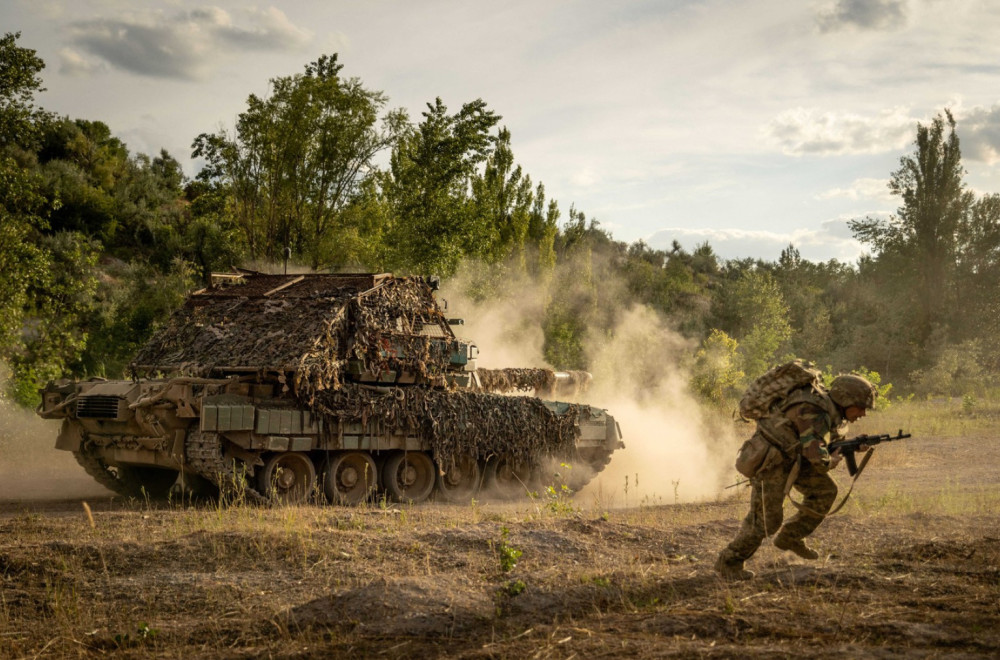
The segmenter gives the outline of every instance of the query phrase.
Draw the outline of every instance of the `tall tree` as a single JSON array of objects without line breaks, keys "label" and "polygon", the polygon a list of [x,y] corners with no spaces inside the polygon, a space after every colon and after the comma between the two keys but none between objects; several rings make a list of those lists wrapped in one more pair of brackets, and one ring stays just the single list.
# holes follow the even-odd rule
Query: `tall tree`
[{"label": "tall tree", "polygon": [[393,150],[389,170],[382,179],[382,191],[393,215],[388,240],[396,248],[396,260],[399,266],[412,271],[432,272],[444,275],[453,274],[464,255],[475,252],[481,233],[470,196],[471,182],[479,166],[490,157],[497,139],[490,132],[500,119],[481,99],[464,104],[456,114],[450,114],[441,99],[437,98],[422,114],[423,121],[403,135]]},{"label": "tall tree", "polygon": [[372,160],[378,152],[390,146],[407,124],[403,111],[388,112],[380,123],[379,115],[388,100],[383,93],[366,89],[357,78],[345,79],[340,74],[342,67],[335,55],[322,57],[306,66],[303,74],[272,79],[269,97],[249,96],[246,110],[239,115],[234,133],[201,134],[193,141],[193,155],[207,160],[199,179],[225,184],[231,196],[231,209],[244,233],[252,258],[277,259],[286,245],[308,256],[314,268],[321,263],[335,240],[340,216],[372,171]]},{"label": "tall tree", "polygon": [[715,312],[719,328],[739,342],[739,353],[742,359],[741,368],[749,377],[755,377],[768,369],[778,356],[778,351],[793,334],[788,320],[789,311],[777,282],[771,274],[761,269],[751,267],[738,270],[736,278],[725,281],[718,295]]},{"label": "tall tree", "polygon": [[485,164],[482,174],[473,178],[472,184],[477,240],[472,246],[475,250],[474,254],[491,262],[500,261],[516,250],[523,261],[523,250],[530,222],[534,196],[531,179],[522,170],[520,165],[515,166],[508,128],[501,128],[498,134],[495,147]]},{"label": "tall tree", "polygon": [[13,33],[7,32],[0,40],[0,148],[15,145],[26,146],[34,134],[34,121],[41,112],[34,107],[34,94],[44,90],[39,74],[45,66],[44,61],[37,56],[35,50],[17,46],[17,41],[20,37],[20,32]]},{"label": "tall tree", "polygon": [[886,220],[869,218],[851,221],[851,229],[858,240],[872,247],[879,258],[885,257],[901,267],[898,275],[911,284],[908,303],[918,311],[915,321],[916,339],[921,345],[929,338],[934,328],[951,317],[956,293],[955,265],[958,234],[974,197],[965,189],[960,147],[954,118],[948,109],[943,116],[939,115],[928,125],[918,124],[914,153],[901,158],[899,169],[892,173],[889,184],[890,191],[901,198],[902,204],[895,215]]},{"label": "tall tree", "polygon": [[45,252],[36,245],[40,232],[47,227],[46,217],[51,207],[43,192],[43,182],[34,167],[36,158],[22,148],[34,133],[34,93],[42,88],[39,73],[44,67],[44,62],[36,56],[35,51],[16,46],[20,33],[6,33],[0,41],[0,359],[9,360],[23,348],[23,321],[26,309],[30,306],[30,289],[45,273],[47,261]]},{"label": "tall tree", "polygon": [[963,333],[961,339],[983,341],[983,356],[990,362],[989,367],[1000,372],[1000,298],[997,294],[1000,289],[1000,194],[991,194],[978,199],[973,205],[959,235],[958,279],[962,284],[959,288],[958,305]]}]

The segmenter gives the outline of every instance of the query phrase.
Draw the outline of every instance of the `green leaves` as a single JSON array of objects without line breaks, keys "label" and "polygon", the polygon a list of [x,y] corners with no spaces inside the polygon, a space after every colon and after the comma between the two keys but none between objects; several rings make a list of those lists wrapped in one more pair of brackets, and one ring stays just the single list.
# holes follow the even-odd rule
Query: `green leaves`
[{"label": "green leaves", "polygon": [[[470,191],[478,166],[491,158],[497,139],[489,133],[500,119],[481,99],[465,104],[455,115],[449,115],[446,107],[438,97],[433,104],[428,104],[420,125],[407,131],[397,142],[392,153],[389,171],[380,179],[381,191],[390,210],[391,220],[387,238],[393,249],[390,259],[398,266],[413,272],[446,276],[453,274],[463,258],[480,253],[490,253],[490,219],[479,215],[477,211],[499,213],[497,200],[486,201],[487,183],[478,184],[484,196],[478,210]],[[505,176],[502,164],[493,162],[494,189]]]},{"label": "green leaves", "polygon": [[45,66],[34,50],[17,46],[17,41],[20,37],[20,32],[12,33],[7,32],[0,40],[0,147],[15,145],[28,146],[35,133],[33,124],[33,120],[38,114],[33,105],[34,94],[39,91],[44,91],[39,74]]},{"label": "green leaves", "polygon": [[248,96],[247,109],[239,115],[234,133],[201,134],[193,141],[193,156],[204,158],[207,163],[198,178],[224,187],[230,198],[229,210],[245,238],[252,259],[261,258],[279,260],[285,246],[309,256],[314,268],[323,264],[342,226],[345,209],[357,199],[364,183],[373,173],[372,161],[379,152],[389,147],[407,124],[401,111],[390,112],[379,122],[379,115],[387,100],[382,93],[366,89],[359,80],[340,78],[341,67],[335,56],[324,56],[306,66],[303,74],[272,79],[269,97]]}]

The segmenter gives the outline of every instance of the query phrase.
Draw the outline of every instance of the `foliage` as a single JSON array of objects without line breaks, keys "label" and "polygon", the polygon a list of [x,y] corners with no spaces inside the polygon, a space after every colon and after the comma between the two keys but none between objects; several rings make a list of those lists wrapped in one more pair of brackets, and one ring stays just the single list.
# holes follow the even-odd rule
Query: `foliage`
[{"label": "foliage", "polygon": [[740,368],[741,359],[738,354],[738,342],[721,330],[713,329],[695,354],[691,383],[694,391],[706,400],[719,404],[725,404],[728,400],[738,398],[746,384],[746,375]]},{"label": "foliage", "polygon": [[198,178],[224,186],[230,195],[230,210],[243,234],[251,257],[278,260],[285,246],[308,255],[314,269],[322,264],[343,228],[340,216],[355,197],[372,170],[372,158],[391,145],[407,123],[403,111],[388,112],[379,129],[379,114],[387,101],[383,93],[366,89],[357,78],[343,79],[337,55],[325,55],[306,66],[302,74],[271,79],[271,94],[265,98],[249,95],[246,110],[239,115],[234,135],[224,132],[198,135],[193,144],[193,156],[205,158],[207,164]]},{"label": "foliage", "polygon": [[[387,231],[387,243],[394,248],[388,262],[410,272],[433,273],[445,276],[453,274],[464,256],[493,252],[483,242],[489,243],[490,219],[477,219],[470,191],[478,166],[491,159],[498,139],[489,133],[500,119],[481,99],[463,105],[457,113],[451,115],[441,99],[437,98],[433,104],[428,103],[421,124],[404,132],[393,148],[389,170],[380,179],[384,203],[390,208],[390,221]],[[508,161],[502,156],[491,161],[491,181],[482,181],[477,188],[485,194],[491,187],[502,187]],[[494,213],[498,213],[497,200],[493,200]],[[482,199],[480,209],[488,203]]]},{"label": "foliage", "polygon": [[910,376],[915,394],[927,397],[934,396],[958,396],[980,394],[984,392],[989,380],[983,368],[982,350],[979,342],[972,340],[961,344],[944,346],[938,352],[936,358],[927,368],[913,371]]},{"label": "foliage", "polygon": [[35,133],[34,123],[42,114],[34,108],[34,93],[44,91],[39,73],[45,68],[44,61],[38,57],[35,50],[18,46],[17,41],[20,37],[20,32],[13,33],[7,32],[0,39],[0,150],[15,145],[28,147]]},{"label": "foliage", "polygon": [[25,310],[29,303],[29,287],[43,275],[46,264],[46,256],[40,246],[35,242],[40,231],[47,226],[43,216],[47,211],[47,200],[41,195],[39,178],[30,171],[23,168],[12,158],[0,156],[0,355],[7,358],[20,342],[20,333]]},{"label": "foliage", "polygon": [[89,343],[80,358],[80,371],[86,374],[118,379],[126,373],[126,366],[137,351],[168,316],[180,306],[196,280],[189,264],[178,258],[168,272],[160,273],[151,267],[140,264],[120,262],[106,265],[105,276],[95,292],[95,303],[86,321],[91,334],[102,338],[101,342]]},{"label": "foliage", "polygon": [[762,374],[774,362],[779,348],[792,336],[792,330],[788,320],[788,310],[776,281],[770,273],[754,268],[741,268],[738,275],[733,279],[725,281],[717,303],[716,315],[722,328],[739,342],[738,352],[741,370],[747,374]]},{"label": "foliage", "polygon": [[502,573],[507,573],[514,569],[522,555],[522,551],[508,544],[509,530],[506,526],[502,526],[500,533],[500,540],[496,543],[491,542],[499,563],[499,568]]},{"label": "foliage", "polygon": [[88,335],[83,320],[92,308],[97,282],[95,271],[98,255],[98,244],[79,233],[63,232],[42,238],[41,244],[48,260],[39,277],[29,286],[27,294],[30,304],[26,311],[26,326],[19,349],[8,358],[12,372],[10,385],[14,399],[25,405],[34,405],[39,401],[36,385],[73,371],[87,345]]},{"label": "foliage", "polygon": [[139,622],[136,628],[134,635],[130,633],[119,633],[114,635],[113,640],[115,646],[120,649],[124,649],[143,645],[149,642],[153,642],[159,634],[159,630],[151,627],[145,622]]},{"label": "foliage", "polygon": [[945,110],[944,116],[936,116],[930,125],[918,125],[914,154],[901,157],[899,169],[891,174],[889,190],[901,198],[902,205],[894,216],[887,220],[867,218],[849,223],[857,239],[874,249],[878,255],[893,263],[893,276],[905,283],[906,299],[910,306],[914,338],[919,343],[926,342],[935,328],[946,322],[957,298],[956,267],[960,232],[975,198],[966,188],[955,121],[950,111]]}]

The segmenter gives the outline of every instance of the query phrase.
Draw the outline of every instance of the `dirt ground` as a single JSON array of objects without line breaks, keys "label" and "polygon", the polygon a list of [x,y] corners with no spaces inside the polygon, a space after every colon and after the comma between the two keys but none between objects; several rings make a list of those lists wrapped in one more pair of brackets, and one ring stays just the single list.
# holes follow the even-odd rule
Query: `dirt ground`
[{"label": "dirt ground", "polygon": [[[810,541],[822,558],[810,563],[765,544],[748,566],[758,573],[752,581],[729,585],[711,569],[717,553],[736,531],[749,497],[744,489],[725,490],[717,501],[601,510],[584,501],[541,498],[514,503],[475,502],[464,505],[260,508],[123,501],[98,494],[61,500],[0,496],[0,658],[71,657],[388,657],[392,658],[797,657],[907,658],[1000,656],[1000,471],[996,458],[996,432],[926,438],[879,448],[844,511],[827,519]],[[848,478],[842,469],[835,475],[845,491]]]}]

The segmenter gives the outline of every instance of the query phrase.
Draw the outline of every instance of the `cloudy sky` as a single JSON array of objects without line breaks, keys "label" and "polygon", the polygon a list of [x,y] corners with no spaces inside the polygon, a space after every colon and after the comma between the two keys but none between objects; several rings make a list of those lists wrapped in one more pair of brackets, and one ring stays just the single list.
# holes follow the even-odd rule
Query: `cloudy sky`
[{"label": "cloudy sky", "polygon": [[1000,2],[988,0],[617,0],[613,2],[554,0],[303,0],[267,3],[173,0],[1,0],[0,32],[21,31],[20,46],[32,48],[47,62],[41,106],[72,117],[105,121],[133,152],[157,153],[164,147],[194,174],[199,165],[188,158],[194,136],[231,127],[250,93],[266,94],[268,79],[298,73],[321,54],[338,53],[345,74],[387,94],[392,107],[405,107],[416,119],[426,103],[438,96],[452,109],[482,97],[510,129],[517,161],[566,211],[572,203],[620,240],[668,247],[675,238],[688,249],[707,239],[722,256],[775,258],[790,241],[808,258],[853,260],[861,253],[845,224],[849,218],[892,213],[898,205],[887,193],[886,180],[912,146],[916,126],[949,107],[957,118],[969,185],[980,194],[1000,191]]}]

